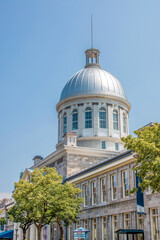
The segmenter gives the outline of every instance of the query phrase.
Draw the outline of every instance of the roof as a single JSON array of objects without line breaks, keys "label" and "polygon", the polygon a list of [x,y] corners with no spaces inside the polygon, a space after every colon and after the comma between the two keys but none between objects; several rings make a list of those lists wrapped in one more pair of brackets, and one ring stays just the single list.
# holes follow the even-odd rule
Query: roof
[{"label": "roof", "polygon": [[94,171],[96,169],[101,168],[101,167],[109,164],[116,161],[121,159],[130,155],[132,155],[132,150],[128,150],[124,152],[120,154],[119,154],[116,156],[102,161],[102,162],[92,166],[73,175],[65,179],[64,181],[68,181],[74,179],[87,173],[90,172]]},{"label": "roof", "polygon": [[60,101],[67,98],[79,95],[88,95],[92,94],[93,95],[100,95],[105,96],[103,95],[116,96],[122,98],[126,100],[126,95],[124,90],[121,84],[118,79],[108,72],[97,67],[88,67],[85,69],[83,69],[72,76],[70,80],[68,81],[63,89],[61,94]]},{"label": "roof", "polygon": [[0,239],[13,239],[13,235],[14,231],[12,230],[11,230],[4,232],[0,233]]},{"label": "roof", "polygon": [[121,234],[137,234],[144,233],[144,230],[138,229],[120,229],[116,231],[116,233]]},{"label": "roof", "polygon": [[0,200],[6,199],[10,199],[12,195],[12,193],[7,193],[1,192],[0,195]]}]

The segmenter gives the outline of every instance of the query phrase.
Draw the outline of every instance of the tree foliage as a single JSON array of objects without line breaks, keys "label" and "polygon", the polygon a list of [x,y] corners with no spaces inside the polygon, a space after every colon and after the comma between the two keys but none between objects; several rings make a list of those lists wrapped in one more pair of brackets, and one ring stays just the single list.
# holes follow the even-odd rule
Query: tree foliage
[{"label": "tree foliage", "polygon": [[68,183],[62,184],[63,177],[58,174],[54,168],[49,168],[45,167],[41,169],[35,169],[31,174],[30,181],[26,181],[21,179],[18,183],[15,183],[15,191],[13,195],[14,199],[15,199],[16,203],[15,207],[20,221],[22,224],[24,219],[21,219],[22,215],[20,216],[21,212],[17,208],[19,205],[21,210],[25,209],[26,213],[22,216],[27,216],[28,220],[36,225],[38,234],[38,239],[41,240],[41,231],[42,227],[52,222],[53,221],[57,221],[60,227],[61,235],[61,240],[63,236],[63,230],[62,221],[66,222],[74,221],[78,214],[80,207],[81,202],[82,204],[82,199],[78,197],[80,190],[73,185]]},{"label": "tree foliage", "polygon": [[153,194],[155,191],[160,192],[160,124],[158,123],[154,123],[153,125],[144,127],[141,129],[134,132],[137,136],[138,137],[132,137],[132,135],[127,136],[126,138],[121,138],[123,139],[121,140],[125,142],[125,146],[126,148],[131,150],[135,153],[137,153],[136,156],[137,160],[136,161],[136,165],[134,168],[135,172],[136,170],[138,175],[141,179],[143,181],[139,184],[142,189],[142,191],[146,190],[149,187],[151,187]]}]

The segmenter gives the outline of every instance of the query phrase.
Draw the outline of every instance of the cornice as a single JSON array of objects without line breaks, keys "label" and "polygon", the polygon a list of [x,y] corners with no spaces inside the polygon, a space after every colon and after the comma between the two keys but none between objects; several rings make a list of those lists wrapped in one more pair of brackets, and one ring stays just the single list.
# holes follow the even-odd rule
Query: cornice
[{"label": "cornice", "polygon": [[81,94],[83,95],[78,95],[74,96],[64,99],[61,101],[57,103],[56,108],[57,112],[59,112],[60,108],[66,107],[65,106],[67,103],[69,103],[67,104],[71,103],[76,100],[80,100],[84,101],[84,99],[94,98],[95,99],[109,99],[119,101],[125,104],[128,110],[129,111],[130,111],[131,105],[127,100],[128,99],[125,99],[115,95],[106,95],[88,94],[89,95]]}]

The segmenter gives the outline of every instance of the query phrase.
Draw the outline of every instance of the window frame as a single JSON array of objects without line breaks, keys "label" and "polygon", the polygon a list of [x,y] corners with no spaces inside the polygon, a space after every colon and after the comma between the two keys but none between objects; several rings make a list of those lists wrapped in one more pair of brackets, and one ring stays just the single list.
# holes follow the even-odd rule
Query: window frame
[{"label": "window frame", "polygon": [[[153,224],[153,218],[155,218],[156,226],[156,236],[158,240],[159,238],[158,239],[159,235],[159,227],[158,223],[159,225],[158,218],[158,208],[156,207],[152,208],[150,210],[151,226],[151,240],[155,240],[154,235],[155,237],[154,233]],[[156,210],[157,212],[153,214],[153,210]]]},{"label": "window frame", "polygon": [[[122,198],[126,198],[128,196],[129,190],[129,173],[128,169],[126,169],[122,171]],[[127,182],[125,182],[125,178],[126,179],[124,174],[127,173]],[[125,187],[128,186],[128,189]],[[128,190],[128,194],[127,192]]]},{"label": "window frame", "polygon": [[[72,112],[72,130],[77,130],[78,128],[78,110],[75,108]],[[74,125],[75,123],[76,127],[74,127]]]},{"label": "window frame", "polygon": [[107,218],[108,217],[104,216],[102,218],[102,240],[107,240]]},{"label": "window frame", "polygon": [[[111,182],[111,200],[114,201],[112,200],[117,200],[118,196],[117,195],[117,174],[115,173],[110,176]],[[115,180],[116,186],[113,186],[113,181],[112,180],[115,175],[115,178],[116,182]],[[115,194],[115,198],[114,196]]]},{"label": "window frame", "polygon": [[[114,232],[118,230],[118,215],[114,214],[116,215],[112,215],[112,232],[113,240],[117,240],[116,239],[117,234]],[[116,220],[114,219],[116,216]],[[116,222],[116,227],[115,225]]]},{"label": "window frame", "polygon": [[83,194],[84,202],[84,206],[85,208],[88,204],[87,205],[88,197],[87,193],[88,191],[88,184],[86,183],[84,184],[83,185]]},{"label": "window frame", "polygon": [[[100,197],[101,203],[107,202],[106,201],[106,181],[105,177],[102,177],[100,180]],[[104,190],[103,187],[103,186],[105,186]],[[104,183],[105,184],[102,183],[103,181]]]},{"label": "window frame", "polygon": [[123,132],[126,133],[127,132],[126,123],[126,116],[127,115],[123,114]]},{"label": "window frame", "polygon": [[[119,125],[118,120],[119,122],[118,113],[118,112],[115,108],[113,111],[113,130],[114,130],[118,131],[119,129]],[[115,118],[115,113],[116,115],[116,121]]]},{"label": "window frame", "polygon": [[91,204],[94,205],[96,204],[97,196],[97,184],[96,180],[93,180],[91,183]]},{"label": "window frame", "polygon": [[107,123],[106,110],[104,107],[100,107],[99,112],[99,128],[104,129],[108,128],[107,127]]},{"label": "window frame", "polygon": [[86,107],[85,112],[85,129],[90,129],[94,126],[91,125],[93,125],[92,120],[92,111],[91,107]]},{"label": "window frame", "polygon": [[63,115],[63,132],[64,134],[67,133],[67,115],[66,111]]},{"label": "window frame", "polygon": [[[103,150],[106,149],[106,141],[102,141],[101,144],[101,146]],[[103,144],[104,144],[104,145],[103,146]]]}]

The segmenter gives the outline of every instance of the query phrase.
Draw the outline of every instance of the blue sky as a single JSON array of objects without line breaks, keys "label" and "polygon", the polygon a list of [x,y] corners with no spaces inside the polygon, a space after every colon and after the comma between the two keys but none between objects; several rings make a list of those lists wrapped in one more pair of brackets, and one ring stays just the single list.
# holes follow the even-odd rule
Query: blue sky
[{"label": "blue sky", "polygon": [[130,134],[136,129],[150,122],[160,122],[160,113],[159,109],[160,97],[160,0],[136,0],[132,1],[124,0],[59,0],[0,0],[0,106],[1,112],[0,117],[0,192],[10,192],[13,190],[14,182],[18,180],[20,172],[33,164],[32,158],[37,154],[44,157],[54,151],[57,140],[57,114],[55,108],[60,96],[61,91],[66,82],[73,74],[84,67],[85,63],[85,58],[84,51],[91,47],[90,28],[90,23],[91,11],[93,15],[94,47],[101,51],[100,62],[102,68],[110,72],[120,80],[126,92],[128,99],[132,106],[130,114]]}]

